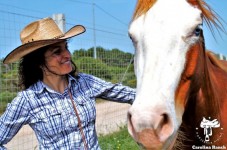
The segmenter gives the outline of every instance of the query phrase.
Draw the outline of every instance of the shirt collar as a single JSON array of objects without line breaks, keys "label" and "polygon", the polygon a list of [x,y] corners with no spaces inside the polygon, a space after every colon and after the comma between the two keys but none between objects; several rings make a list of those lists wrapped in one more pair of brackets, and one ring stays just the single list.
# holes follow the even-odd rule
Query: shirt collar
[{"label": "shirt collar", "polygon": [[68,82],[69,82],[68,87],[69,89],[72,85],[72,84],[77,82],[77,79],[69,74],[68,77]]}]

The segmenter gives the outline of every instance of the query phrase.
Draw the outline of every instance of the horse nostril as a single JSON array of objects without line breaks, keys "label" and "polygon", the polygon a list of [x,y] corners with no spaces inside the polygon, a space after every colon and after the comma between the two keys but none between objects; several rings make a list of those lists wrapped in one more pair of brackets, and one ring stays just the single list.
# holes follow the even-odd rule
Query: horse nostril
[{"label": "horse nostril", "polygon": [[133,135],[133,131],[134,131],[132,122],[131,118],[132,120],[132,116],[130,112],[130,110],[127,114],[128,122],[128,130],[131,135]]},{"label": "horse nostril", "polygon": [[161,141],[165,141],[173,132],[173,125],[170,118],[168,114],[165,113],[161,115],[159,123],[156,129],[156,133],[158,136],[160,140]]},{"label": "horse nostril", "polygon": [[162,116],[162,119],[160,123],[162,124],[160,125],[163,125],[168,124],[169,120],[168,114],[164,114],[160,116]]},{"label": "horse nostril", "polygon": [[130,109],[127,114],[128,121],[127,125],[128,127],[128,131],[131,136],[134,137],[135,140],[139,140],[137,138],[137,133],[134,126],[133,121],[133,117],[131,111],[130,113]]},{"label": "horse nostril", "polygon": [[131,119],[131,114],[129,110],[127,114],[128,119]]}]

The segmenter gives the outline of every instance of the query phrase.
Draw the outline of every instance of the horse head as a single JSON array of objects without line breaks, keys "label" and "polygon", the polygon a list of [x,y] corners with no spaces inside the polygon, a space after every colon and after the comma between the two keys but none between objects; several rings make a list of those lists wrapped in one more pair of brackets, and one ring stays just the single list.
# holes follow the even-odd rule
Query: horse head
[{"label": "horse head", "polygon": [[202,27],[204,18],[209,24],[209,20],[215,21],[215,15],[212,11],[208,9],[207,4],[202,0],[138,0],[134,16],[129,28],[129,34],[136,50],[134,63],[135,67],[135,72],[137,80],[137,94],[134,102],[128,113],[128,128],[129,132],[136,141],[146,149],[166,149],[170,148],[176,137],[177,132],[182,122],[182,117],[184,113],[188,95],[189,88],[192,83],[191,78],[195,73],[200,74],[201,72],[196,72],[196,64],[197,66],[199,55],[197,49],[204,49]]}]

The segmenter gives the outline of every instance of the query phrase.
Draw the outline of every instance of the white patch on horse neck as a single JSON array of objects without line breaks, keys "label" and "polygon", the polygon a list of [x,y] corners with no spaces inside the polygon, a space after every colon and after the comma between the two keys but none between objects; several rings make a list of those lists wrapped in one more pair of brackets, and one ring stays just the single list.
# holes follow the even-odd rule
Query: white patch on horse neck
[{"label": "white patch on horse neck", "polygon": [[[186,61],[185,59],[187,51],[191,45],[190,39],[186,40],[188,36],[198,24],[202,23],[200,10],[191,6],[184,0],[157,0],[154,6],[145,14],[134,20],[130,26],[129,32],[134,41],[134,46],[136,47],[135,70],[137,78],[137,95],[134,107],[151,108],[148,110],[157,110],[157,106],[159,106],[158,108],[166,109],[166,113],[173,115],[172,118],[176,121],[175,103],[174,105],[175,92],[179,82]],[[178,120],[178,126],[181,120]]]}]

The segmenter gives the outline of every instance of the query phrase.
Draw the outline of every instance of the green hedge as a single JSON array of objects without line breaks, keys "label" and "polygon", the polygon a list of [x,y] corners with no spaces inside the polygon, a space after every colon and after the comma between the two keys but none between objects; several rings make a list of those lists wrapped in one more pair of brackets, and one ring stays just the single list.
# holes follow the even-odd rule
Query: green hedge
[{"label": "green hedge", "polygon": [[82,72],[94,75],[95,76],[109,80],[111,80],[112,76],[111,77],[111,72],[106,64],[102,62],[103,61],[99,59],[95,59],[91,57],[82,57],[76,60],[74,60],[74,61],[79,69],[80,72]]},{"label": "green hedge", "polygon": [[5,111],[5,107],[6,108],[8,103],[12,101],[15,96],[16,98],[17,93],[16,92],[12,92],[4,91],[5,92],[1,92],[0,95],[0,114],[1,114]]}]

